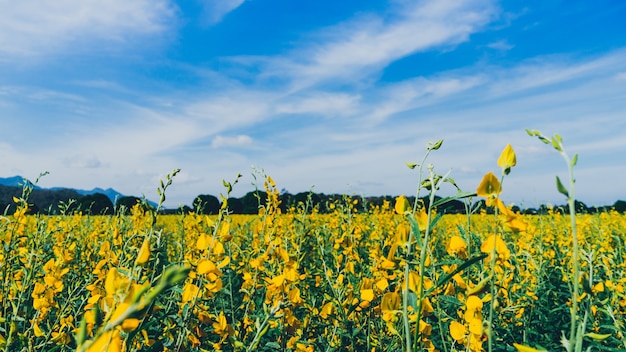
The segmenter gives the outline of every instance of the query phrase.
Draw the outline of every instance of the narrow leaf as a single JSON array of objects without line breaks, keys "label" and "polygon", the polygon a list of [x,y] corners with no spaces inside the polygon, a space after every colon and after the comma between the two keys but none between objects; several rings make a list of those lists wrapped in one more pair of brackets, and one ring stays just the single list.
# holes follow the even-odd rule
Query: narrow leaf
[{"label": "narrow leaf", "polygon": [[433,203],[433,206],[437,207],[437,206],[450,202],[454,200],[462,199],[476,196],[476,192],[460,192],[452,196],[444,198],[442,198]]},{"label": "narrow leaf", "polygon": [[574,154],[573,158],[571,162],[571,166],[574,167],[577,163],[578,158],[578,154]]},{"label": "narrow leaf", "polygon": [[411,228],[411,232],[415,238],[419,247],[421,248],[422,244],[421,234],[419,228],[417,221],[414,216],[408,216],[405,218],[409,219],[410,226]]},{"label": "narrow leaf", "polygon": [[455,270],[439,279],[436,285],[427,290],[424,296],[426,296],[433,291],[439,287],[445,284],[449,281],[458,273],[464,270],[468,267],[486,258],[488,256],[487,252],[480,255],[469,259],[462,264],[458,266]]},{"label": "narrow leaf", "polygon": [[583,335],[586,337],[588,337],[596,341],[602,341],[610,337],[612,335],[610,334],[603,334],[591,333],[587,333]]},{"label": "narrow leaf", "polygon": [[567,189],[566,188],[562,183],[559,177],[557,176],[556,175],[557,190],[562,194],[569,198],[569,194]]}]

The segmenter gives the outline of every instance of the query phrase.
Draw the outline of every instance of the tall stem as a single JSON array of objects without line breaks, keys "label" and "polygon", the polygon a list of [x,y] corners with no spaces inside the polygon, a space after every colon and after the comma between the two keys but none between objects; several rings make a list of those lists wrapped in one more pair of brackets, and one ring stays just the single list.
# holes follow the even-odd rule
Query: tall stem
[{"label": "tall stem", "polygon": [[578,330],[577,322],[578,318],[578,310],[579,288],[578,282],[580,274],[578,256],[579,252],[576,222],[576,215],[574,189],[574,185],[575,181],[573,173],[573,168],[570,159],[565,153],[561,153],[566,161],[569,169],[569,176],[570,180],[568,201],[571,224],[572,238],[573,243],[572,246],[573,250],[572,257],[573,265],[572,290],[571,320],[570,335],[570,346],[574,346],[574,351],[578,351],[583,346],[578,346],[577,332]]}]

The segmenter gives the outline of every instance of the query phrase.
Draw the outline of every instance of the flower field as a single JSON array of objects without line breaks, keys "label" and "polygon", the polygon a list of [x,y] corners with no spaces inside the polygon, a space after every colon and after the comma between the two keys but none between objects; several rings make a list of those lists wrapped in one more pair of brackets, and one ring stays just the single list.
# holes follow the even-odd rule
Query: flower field
[{"label": "flower field", "polygon": [[[625,350],[626,314],[626,216],[613,211],[591,214],[520,215],[508,208],[500,197],[506,176],[515,165],[515,152],[508,145],[498,161],[501,177],[488,172],[475,191],[450,197],[467,201],[468,214],[444,215],[445,198],[436,204],[434,194],[443,183],[455,183],[449,177],[420,169],[418,192],[425,192],[431,201],[410,204],[404,196],[364,212],[360,199],[348,196],[328,206],[334,211],[323,215],[306,203],[297,204],[281,214],[277,188],[270,176],[265,179],[266,202],[255,216],[231,215],[224,201],[220,215],[159,215],[157,210],[136,205],[128,215],[96,216],[79,214],[54,216],[27,215],[27,190],[15,213],[0,218],[0,350],[9,351],[365,351],[460,351]],[[472,200],[485,199],[492,212],[473,212]],[[558,181],[558,190],[573,201],[573,189]],[[162,204],[171,177],[159,189]],[[559,151],[560,140],[536,135],[547,140]],[[427,154],[440,147],[430,143]],[[233,186],[225,181],[227,195]]]}]

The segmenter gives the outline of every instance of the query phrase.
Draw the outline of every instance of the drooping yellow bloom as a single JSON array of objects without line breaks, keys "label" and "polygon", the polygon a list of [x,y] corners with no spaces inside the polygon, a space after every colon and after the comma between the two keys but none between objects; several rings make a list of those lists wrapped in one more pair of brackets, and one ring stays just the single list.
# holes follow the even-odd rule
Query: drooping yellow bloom
[{"label": "drooping yellow bloom", "polygon": [[495,250],[497,254],[498,258],[505,260],[509,259],[511,255],[510,251],[507,246],[505,242],[498,236],[492,233],[481,245],[481,252],[486,253],[491,253],[495,245]]},{"label": "drooping yellow bloom", "polygon": [[488,172],[490,173],[485,174],[483,178],[476,191],[478,196],[487,198],[487,205],[492,206],[493,199],[497,198],[500,193],[502,192],[500,183],[496,176],[492,172]]},{"label": "drooping yellow bloom", "polygon": [[394,208],[397,214],[399,214],[403,215],[408,211],[410,211],[410,206],[407,198],[403,195],[396,198]]},{"label": "drooping yellow bloom", "polygon": [[450,238],[447,246],[447,250],[448,254],[452,256],[457,255],[463,259],[467,258],[467,245],[465,241],[459,235],[455,235]]},{"label": "drooping yellow bloom", "polygon": [[122,352],[122,341],[119,330],[113,329],[101,335],[96,341],[91,344],[87,350],[87,352]]},{"label": "drooping yellow bloom", "polygon": [[462,343],[464,339],[467,332],[467,331],[466,327],[462,324],[456,321],[452,321],[450,324],[449,329],[451,337],[458,343]]},{"label": "drooping yellow bloom", "polygon": [[519,215],[515,213],[504,204],[501,199],[497,198],[495,202],[498,209],[505,217],[505,224],[507,228],[511,231],[516,232],[524,232],[527,230],[528,224],[524,221],[522,219]]},{"label": "drooping yellow bloom", "polygon": [[209,236],[208,235],[203,233],[204,234],[200,234],[197,240],[196,244],[196,248],[199,250],[205,250],[208,248],[209,248],[211,240]]},{"label": "drooping yellow bloom", "polygon": [[147,236],[144,240],[137,257],[136,262],[137,265],[141,265],[145,264],[148,260],[151,254],[149,237]]},{"label": "drooping yellow bloom", "polygon": [[121,301],[126,292],[126,290],[128,287],[128,278],[122,274],[118,272],[117,268],[113,267],[108,272],[105,281],[105,289],[107,297],[117,298]]},{"label": "drooping yellow bloom", "polygon": [[505,174],[507,174],[510,172],[510,168],[516,165],[516,155],[513,149],[510,144],[507,144],[507,145],[504,149],[499,157],[498,162],[498,166],[502,168],[503,169]]},{"label": "drooping yellow bloom", "polygon": [[374,298],[374,293],[373,289],[364,289],[360,290],[360,295],[362,300],[371,302]]}]

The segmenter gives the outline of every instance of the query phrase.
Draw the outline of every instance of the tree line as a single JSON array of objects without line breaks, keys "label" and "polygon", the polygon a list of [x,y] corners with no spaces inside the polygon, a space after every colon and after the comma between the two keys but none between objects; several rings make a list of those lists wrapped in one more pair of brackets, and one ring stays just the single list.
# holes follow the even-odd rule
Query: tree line
[{"label": "tree line", "polygon": [[[81,213],[96,215],[112,215],[126,212],[138,203],[145,207],[153,207],[150,203],[136,196],[127,196],[116,199],[115,204],[105,194],[99,193],[88,195],[82,195],[71,189],[34,189],[28,198],[31,214],[41,214],[48,215]],[[346,202],[346,195],[305,192],[294,194],[287,192],[282,192],[279,196],[281,212],[286,213],[292,208],[300,208],[304,211],[310,212],[314,209],[320,213],[328,213],[333,211],[331,204]],[[233,197],[227,199],[228,210],[234,214],[257,214],[259,207],[263,207],[266,203],[267,199],[265,192],[256,189],[239,198]],[[218,213],[222,205],[219,198],[210,194],[202,194],[195,197],[191,206],[185,205],[177,209],[163,209],[163,213],[171,214],[192,212],[209,215]],[[395,197],[388,196],[350,197],[355,212],[366,212],[375,207],[381,207],[386,202],[393,206]],[[9,214],[14,213],[16,205],[13,199],[22,197],[22,188],[17,187],[0,185],[0,213]],[[605,211],[612,209],[622,213],[626,213],[626,201],[618,200],[612,205],[597,207],[590,207],[579,201],[575,203],[576,211],[580,213],[593,213]],[[437,211],[454,214],[462,214],[468,211],[463,201],[453,200],[440,207]],[[513,211],[518,211],[524,214],[546,214],[549,210],[549,206],[541,205],[537,208],[524,208],[514,207]],[[469,210],[476,211],[483,209],[492,211],[484,205],[484,201],[480,200]],[[567,205],[553,207],[553,211],[566,213],[570,210]],[[422,202],[427,206],[428,198],[421,198]],[[415,197],[407,197],[411,203],[415,201]]]}]

